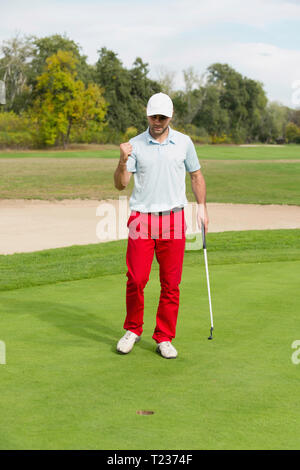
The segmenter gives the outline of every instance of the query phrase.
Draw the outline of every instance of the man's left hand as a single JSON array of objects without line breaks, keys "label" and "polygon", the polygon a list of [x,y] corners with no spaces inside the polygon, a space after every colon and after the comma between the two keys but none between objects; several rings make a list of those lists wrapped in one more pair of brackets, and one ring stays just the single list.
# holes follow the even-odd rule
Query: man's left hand
[{"label": "man's left hand", "polygon": [[206,205],[202,204],[197,204],[197,221],[199,229],[201,230],[202,226],[201,228],[202,223],[204,224],[205,234],[208,232],[208,227],[209,221],[208,214],[207,210]]}]

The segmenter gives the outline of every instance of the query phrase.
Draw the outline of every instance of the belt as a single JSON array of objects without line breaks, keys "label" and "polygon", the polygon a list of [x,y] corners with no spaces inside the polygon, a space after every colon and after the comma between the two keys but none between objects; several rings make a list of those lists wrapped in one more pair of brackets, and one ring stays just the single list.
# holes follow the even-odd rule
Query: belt
[{"label": "belt", "polygon": [[157,216],[164,215],[169,215],[173,212],[176,213],[174,212],[179,212],[183,210],[185,208],[181,207],[176,207],[170,210],[159,212],[150,212],[147,214],[152,214]]}]

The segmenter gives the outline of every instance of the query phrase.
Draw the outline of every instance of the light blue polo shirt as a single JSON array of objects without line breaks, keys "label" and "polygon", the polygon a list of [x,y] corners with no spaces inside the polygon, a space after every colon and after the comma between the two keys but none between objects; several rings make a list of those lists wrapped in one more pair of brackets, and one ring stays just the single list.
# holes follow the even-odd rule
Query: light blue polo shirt
[{"label": "light blue polo shirt", "polygon": [[127,161],[127,171],[134,173],[134,188],[129,202],[131,210],[135,210],[141,212],[157,212],[169,210],[176,207],[185,207],[188,203],[186,196],[186,187],[185,183],[186,171],[193,172],[201,168],[194,145],[189,136],[174,130],[169,127],[169,133],[166,139],[161,143],[155,140],[149,132],[149,128],[144,132],[135,137],[130,140],[133,150]]}]

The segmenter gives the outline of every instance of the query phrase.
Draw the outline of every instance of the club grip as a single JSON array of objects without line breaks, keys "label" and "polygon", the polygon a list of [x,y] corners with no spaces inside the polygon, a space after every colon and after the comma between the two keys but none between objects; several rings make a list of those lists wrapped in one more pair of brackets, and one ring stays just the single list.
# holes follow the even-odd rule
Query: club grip
[{"label": "club grip", "polygon": [[203,249],[206,249],[206,242],[205,231],[203,222],[202,221],[201,226],[202,237],[203,243]]}]

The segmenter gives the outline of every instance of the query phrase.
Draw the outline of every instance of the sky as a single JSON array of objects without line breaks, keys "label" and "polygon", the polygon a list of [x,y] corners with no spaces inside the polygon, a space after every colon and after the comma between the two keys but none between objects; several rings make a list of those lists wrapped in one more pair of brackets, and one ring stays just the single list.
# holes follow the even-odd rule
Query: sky
[{"label": "sky", "polygon": [[103,47],[113,50],[126,67],[131,67],[136,57],[140,57],[149,64],[151,78],[158,78],[161,69],[174,73],[174,85],[176,89],[182,88],[184,84],[182,71],[190,67],[200,76],[205,73],[208,66],[216,62],[226,63],[243,75],[262,82],[269,101],[276,101],[293,108],[300,108],[300,0],[192,0],[59,0],[0,0],[0,43],[16,35],[32,34],[41,37],[54,34],[64,34],[82,47],[82,53],[88,56],[88,62],[92,64],[97,61],[98,51]]}]

